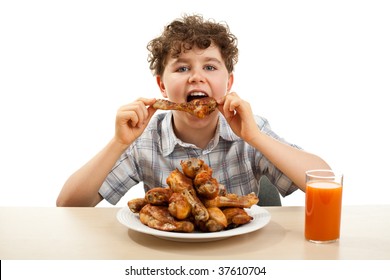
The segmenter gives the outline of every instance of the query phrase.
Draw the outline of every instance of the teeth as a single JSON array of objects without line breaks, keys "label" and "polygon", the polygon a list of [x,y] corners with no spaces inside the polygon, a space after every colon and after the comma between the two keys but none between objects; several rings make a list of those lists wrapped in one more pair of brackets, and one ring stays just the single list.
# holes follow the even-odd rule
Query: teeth
[{"label": "teeth", "polygon": [[201,92],[193,92],[189,95],[192,96],[207,96],[207,95]]}]

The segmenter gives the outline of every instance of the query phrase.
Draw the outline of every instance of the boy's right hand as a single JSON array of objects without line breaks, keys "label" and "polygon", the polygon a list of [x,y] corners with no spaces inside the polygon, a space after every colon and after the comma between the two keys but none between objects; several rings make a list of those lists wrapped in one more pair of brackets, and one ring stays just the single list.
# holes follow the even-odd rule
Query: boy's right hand
[{"label": "boy's right hand", "polygon": [[141,135],[148,124],[151,118],[157,110],[152,107],[156,100],[155,98],[151,99],[145,98],[140,98],[133,102],[123,106],[118,109],[116,117],[115,136],[115,140],[122,145],[127,147]]}]

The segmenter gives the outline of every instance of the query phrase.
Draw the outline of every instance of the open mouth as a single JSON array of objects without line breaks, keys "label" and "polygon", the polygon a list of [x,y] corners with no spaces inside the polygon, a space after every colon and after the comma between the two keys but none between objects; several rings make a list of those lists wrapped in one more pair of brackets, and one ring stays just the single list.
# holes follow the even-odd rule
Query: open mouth
[{"label": "open mouth", "polygon": [[190,102],[196,99],[200,99],[203,98],[208,97],[207,94],[206,94],[202,92],[194,92],[190,93],[187,97],[187,102]]}]

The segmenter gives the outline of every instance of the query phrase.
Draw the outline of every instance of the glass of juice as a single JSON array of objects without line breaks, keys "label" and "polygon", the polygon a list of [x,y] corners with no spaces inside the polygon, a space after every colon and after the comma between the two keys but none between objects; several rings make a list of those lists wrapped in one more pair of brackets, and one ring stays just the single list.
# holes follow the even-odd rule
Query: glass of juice
[{"label": "glass of juice", "polygon": [[306,172],[305,215],[305,238],[311,242],[320,243],[330,243],[339,240],[340,236],[341,211],[342,205],[343,174],[339,174],[331,170],[310,170]]}]

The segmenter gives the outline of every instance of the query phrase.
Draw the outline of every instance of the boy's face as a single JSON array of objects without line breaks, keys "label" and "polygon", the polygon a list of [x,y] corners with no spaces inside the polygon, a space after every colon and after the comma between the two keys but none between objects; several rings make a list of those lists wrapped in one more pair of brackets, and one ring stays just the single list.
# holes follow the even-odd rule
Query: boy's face
[{"label": "boy's face", "polygon": [[163,76],[157,76],[157,81],[163,96],[174,102],[181,103],[191,101],[191,96],[200,95],[205,95],[219,100],[223,98],[226,93],[229,92],[233,83],[233,75],[229,73],[222,58],[219,48],[212,44],[208,49],[200,49],[195,47],[191,50],[181,53],[179,57],[175,58],[170,57],[167,61]]}]

